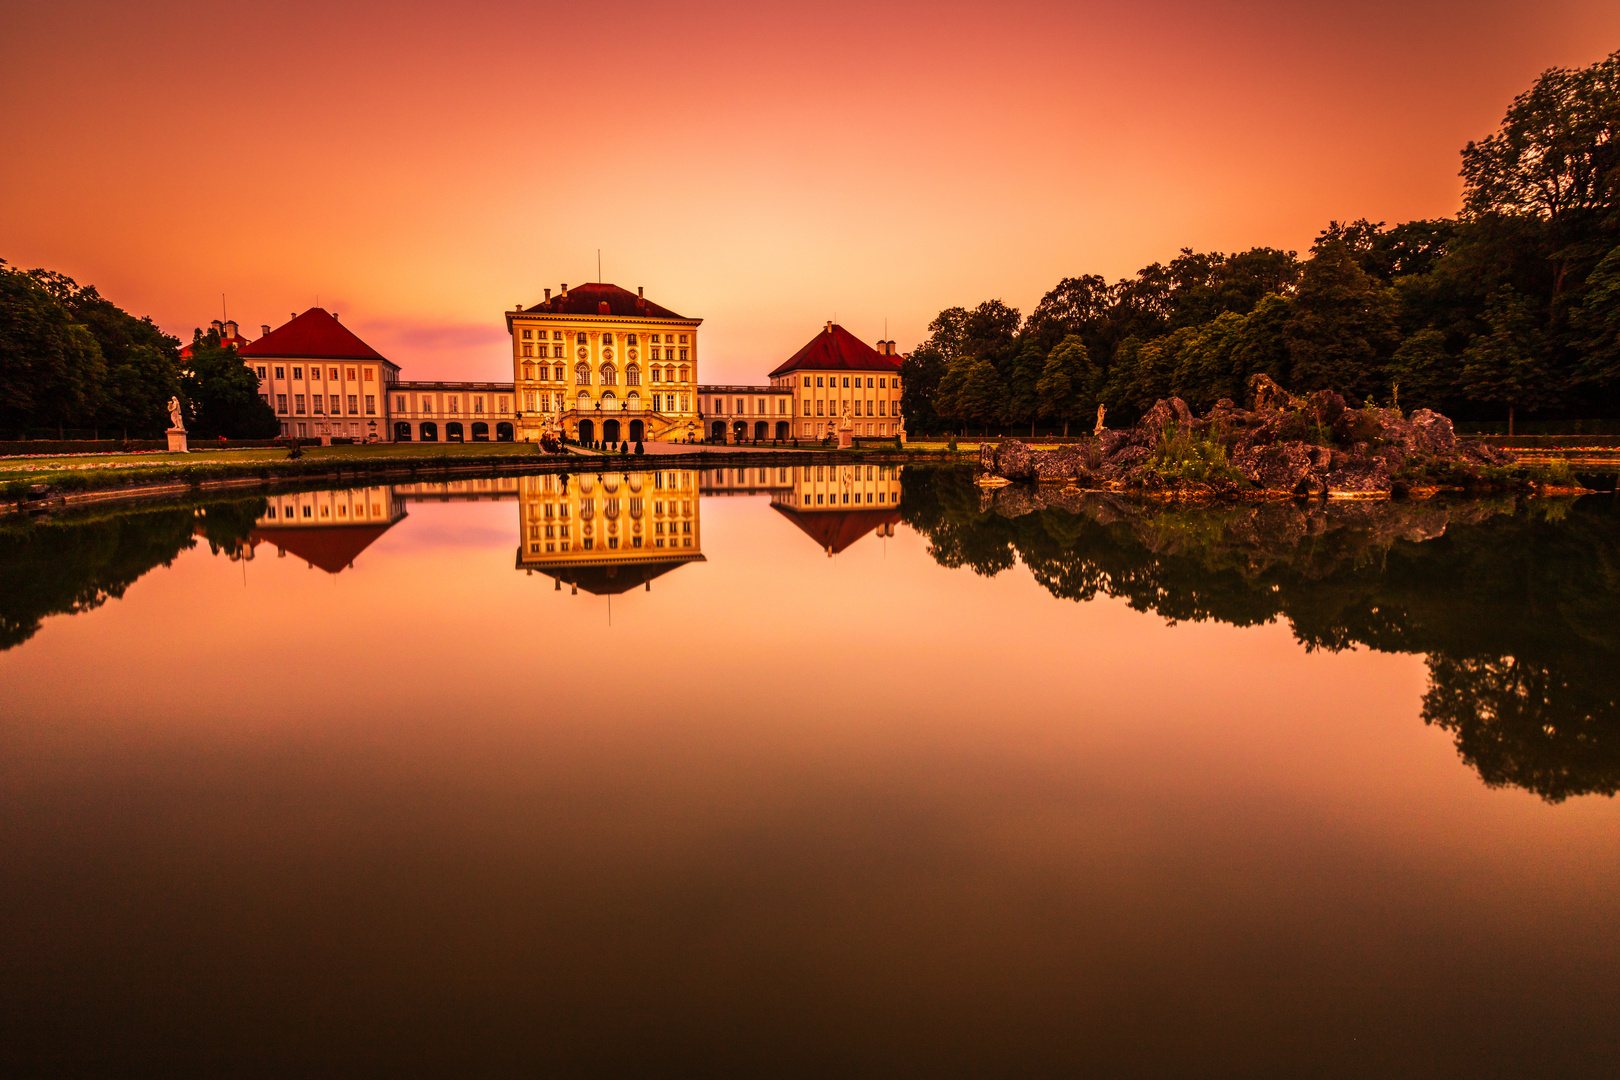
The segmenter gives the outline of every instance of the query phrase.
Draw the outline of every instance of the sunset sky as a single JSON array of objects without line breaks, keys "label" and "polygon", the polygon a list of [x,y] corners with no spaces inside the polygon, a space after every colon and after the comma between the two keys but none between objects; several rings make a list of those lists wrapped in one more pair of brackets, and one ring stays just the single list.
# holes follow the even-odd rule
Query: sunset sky
[{"label": "sunset sky", "polygon": [[103,3],[0,0],[0,259],[63,271],[181,336],[219,314],[221,293],[249,337],[320,301],[414,378],[511,378],[502,311],[561,284],[606,278],[704,320],[704,381],[757,381],[832,316],[869,341],[888,333],[909,351],[940,308],[998,297],[1027,312],[1060,277],[1090,272],[1116,277],[1187,247],[1227,250],[1265,244],[1302,250],[1329,218],[1394,221],[1456,212],[1460,147],[1494,129],[1510,100],[1548,66],[1587,66],[1620,46],[1620,5],[1608,0],[1482,2],[830,3],[803,6],[730,3]]}]

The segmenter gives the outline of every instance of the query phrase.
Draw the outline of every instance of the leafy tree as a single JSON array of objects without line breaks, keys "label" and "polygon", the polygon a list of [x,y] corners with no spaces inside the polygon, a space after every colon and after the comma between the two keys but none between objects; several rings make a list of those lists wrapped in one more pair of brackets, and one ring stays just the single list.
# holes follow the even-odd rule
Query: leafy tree
[{"label": "leafy tree", "polygon": [[89,329],[79,322],[47,290],[27,274],[0,265],[0,423],[9,427],[35,425],[78,425],[91,419],[105,391],[106,365],[100,349]]},{"label": "leafy tree", "polygon": [[1550,384],[1544,357],[1544,342],[1529,302],[1514,292],[1510,286],[1504,286],[1492,296],[1484,319],[1490,330],[1473,338],[1465,351],[1462,375],[1470,396],[1476,400],[1501,403],[1507,405],[1510,428],[1516,408],[1535,410],[1554,403],[1557,388]]},{"label": "leafy tree", "polygon": [[1064,425],[1064,437],[1068,436],[1071,419],[1084,419],[1085,410],[1095,408],[1098,374],[1091,364],[1086,347],[1078,335],[1071,334],[1065,337],[1047,356],[1037,387],[1040,404],[1040,416],[1050,420],[1061,420]]},{"label": "leafy tree", "polygon": [[1012,367],[1004,401],[1004,418],[1010,423],[1029,422],[1032,439],[1035,433],[1035,423],[1040,414],[1040,398],[1038,386],[1044,371],[1046,357],[1035,341],[1029,339],[1019,353]]},{"label": "leafy tree", "polygon": [[188,427],[200,437],[267,438],[279,433],[279,422],[270,406],[259,397],[257,379],[241,360],[233,346],[222,346],[218,332],[211,329],[206,336],[199,330],[195,331],[188,368],[181,373],[182,392],[189,419]]},{"label": "leafy tree", "polygon": [[1331,389],[1357,400],[1376,389],[1384,362],[1393,351],[1397,340],[1393,293],[1362,270],[1349,240],[1333,238],[1320,243],[1305,269],[1285,333],[1289,347],[1291,366],[1289,384],[1297,391]]},{"label": "leafy tree", "polygon": [[937,398],[939,387],[947,366],[946,359],[935,346],[920,346],[902,361],[901,372],[903,383],[901,406],[909,429],[915,432],[930,432],[939,430],[944,426],[945,418],[939,409]]},{"label": "leafy tree", "polygon": [[1445,335],[1438,330],[1426,328],[1405,339],[1395,352],[1385,371],[1392,401],[1408,409],[1436,407],[1446,399],[1451,386],[1454,361],[1445,348]]},{"label": "leafy tree", "polygon": [[987,429],[1003,414],[1004,402],[1001,380],[993,364],[987,359],[964,359],[958,363],[965,366],[961,386],[956,401],[957,414],[965,422],[974,422]]},{"label": "leafy tree", "polygon": [[1578,376],[1581,381],[1607,388],[1620,386],[1620,246],[1617,246],[1601,261],[1588,279],[1588,290],[1572,318],[1584,356],[1579,365]]}]

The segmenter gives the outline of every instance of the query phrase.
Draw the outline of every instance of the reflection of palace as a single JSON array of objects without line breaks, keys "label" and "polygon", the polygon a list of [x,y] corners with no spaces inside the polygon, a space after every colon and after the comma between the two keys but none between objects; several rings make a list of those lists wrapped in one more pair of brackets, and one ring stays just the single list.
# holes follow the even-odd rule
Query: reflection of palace
[{"label": "reflection of palace", "polygon": [[511,477],[460,480],[338,490],[296,492],[269,496],[267,507],[252,525],[244,558],[253,559],[259,544],[273,545],[279,558],[291,554],[334,575],[352,566],[356,558],[379,537],[407,515],[406,503],[415,502],[509,500],[517,497],[519,480]]},{"label": "reflection of palace", "polygon": [[760,466],[710,469],[701,472],[701,489],[704,495],[770,495],[772,506],[813,539],[829,555],[841,552],[869,532],[882,537],[894,535],[893,526],[899,521],[900,475],[899,466],[846,464],[810,466]]},{"label": "reflection of palace", "polygon": [[894,536],[894,525],[900,521],[899,506],[901,491],[900,466],[832,464],[789,468],[793,482],[789,488],[772,493],[772,506],[818,543],[828,556],[838,554],[869,532],[881,537]]},{"label": "reflection of palace", "polygon": [[549,474],[524,477],[520,480],[518,569],[542,572],[556,579],[559,590],[564,582],[596,594],[621,593],[642,586],[650,589],[650,580],[690,562],[702,561],[697,473],[690,469],[590,474]]}]

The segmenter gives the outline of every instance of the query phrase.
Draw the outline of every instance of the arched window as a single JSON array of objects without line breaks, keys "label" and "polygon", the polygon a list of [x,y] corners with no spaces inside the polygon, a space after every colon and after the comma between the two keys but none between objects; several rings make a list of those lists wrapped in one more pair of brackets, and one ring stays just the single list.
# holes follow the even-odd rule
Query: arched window
[{"label": "arched window", "polygon": [[578,345],[588,345],[588,340],[586,332],[579,332],[577,335],[576,341]]},{"label": "arched window", "polygon": [[602,396],[601,403],[603,412],[613,411],[617,411],[619,407],[619,402],[615,395],[612,391],[605,391]]},{"label": "arched window", "polygon": [[632,364],[627,366],[626,371],[626,385],[631,386],[641,385],[641,372],[637,365]]},{"label": "arched window", "polygon": [[627,411],[636,412],[640,411],[641,407],[641,400],[639,394],[632,390],[627,396],[625,407]]},{"label": "arched window", "polygon": [[600,369],[601,384],[605,386],[617,385],[617,372],[615,368],[612,364],[603,364]]},{"label": "arched window", "polygon": [[679,368],[679,380],[682,384],[688,381],[688,369],[685,365]]},{"label": "arched window", "polygon": [[589,393],[585,391],[580,391],[577,398],[577,409],[582,412],[590,410],[591,406]]},{"label": "arched window", "polygon": [[581,362],[575,366],[576,385],[585,386],[590,385],[590,370],[588,364]]},{"label": "arched window", "polygon": [[554,380],[558,382],[564,381],[565,377],[565,370],[563,366],[559,365],[554,368]]}]

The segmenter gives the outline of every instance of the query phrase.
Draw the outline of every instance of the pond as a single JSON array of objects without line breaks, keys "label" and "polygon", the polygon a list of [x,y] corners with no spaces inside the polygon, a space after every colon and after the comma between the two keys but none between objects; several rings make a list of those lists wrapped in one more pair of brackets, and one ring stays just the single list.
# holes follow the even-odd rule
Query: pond
[{"label": "pond", "polygon": [[859,1075],[1586,1076],[1612,1068],[1620,1032],[1620,509],[1611,493],[1575,500],[1346,503],[1195,509],[1023,486],[983,493],[965,470],[771,462],[767,468],[560,474],[259,494],[0,523],[0,1062],[10,1076],[191,1070],[233,1075],[462,1073]]}]

